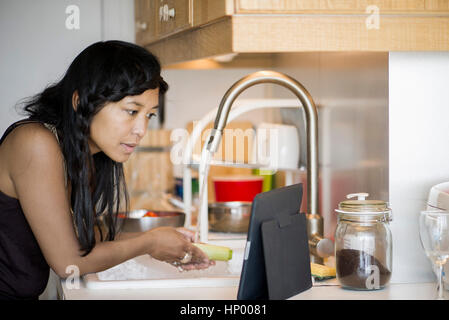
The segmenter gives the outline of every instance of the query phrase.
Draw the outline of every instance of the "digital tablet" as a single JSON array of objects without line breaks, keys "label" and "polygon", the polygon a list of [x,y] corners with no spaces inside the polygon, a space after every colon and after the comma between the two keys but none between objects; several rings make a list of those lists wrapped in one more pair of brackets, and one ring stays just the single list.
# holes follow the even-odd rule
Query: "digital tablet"
[{"label": "digital tablet", "polygon": [[267,299],[269,298],[266,274],[264,253],[261,229],[262,223],[273,220],[279,215],[299,214],[303,190],[301,184],[293,185],[276,189],[256,195],[253,201],[252,206],[249,226],[242,270],[239,284],[237,300],[248,300]]}]

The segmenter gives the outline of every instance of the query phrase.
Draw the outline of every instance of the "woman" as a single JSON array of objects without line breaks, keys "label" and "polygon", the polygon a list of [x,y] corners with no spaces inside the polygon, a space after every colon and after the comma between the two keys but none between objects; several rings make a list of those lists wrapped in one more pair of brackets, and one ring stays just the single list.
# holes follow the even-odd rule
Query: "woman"
[{"label": "woman", "polygon": [[[127,202],[122,163],[127,160],[146,132],[149,119],[155,116],[160,95],[164,94],[168,87],[160,75],[160,65],[156,58],[146,50],[133,44],[118,41],[97,42],[87,48],[76,57],[62,79],[30,100],[24,108],[29,117],[10,126],[0,140],[0,299],[36,299],[46,287],[50,266],[62,279],[70,275],[68,266],[77,266],[81,275],[104,270],[139,255],[148,254],[157,259],[177,265],[181,263],[184,269],[203,269],[213,264],[204,253],[192,244],[193,234],[189,230],[162,227],[138,234],[119,234],[115,227],[118,210]],[[101,216],[108,230],[103,235],[98,223]]]}]

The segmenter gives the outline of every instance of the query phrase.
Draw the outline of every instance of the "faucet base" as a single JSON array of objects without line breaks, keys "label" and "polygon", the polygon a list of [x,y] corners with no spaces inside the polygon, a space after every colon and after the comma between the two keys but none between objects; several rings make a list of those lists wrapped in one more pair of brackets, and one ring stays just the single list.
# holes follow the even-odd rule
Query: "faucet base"
[{"label": "faucet base", "polygon": [[324,259],[320,257],[314,256],[316,255],[311,254],[310,257],[310,262],[313,263],[324,265]]},{"label": "faucet base", "polygon": [[307,222],[307,227],[310,256],[310,260],[314,263],[323,264],[323,259],[330,256],[334,254],[334,243],[330,239],[326,239],[322,237],[323,233],[323,219],[320,215],[316,214],[306,214]]}]

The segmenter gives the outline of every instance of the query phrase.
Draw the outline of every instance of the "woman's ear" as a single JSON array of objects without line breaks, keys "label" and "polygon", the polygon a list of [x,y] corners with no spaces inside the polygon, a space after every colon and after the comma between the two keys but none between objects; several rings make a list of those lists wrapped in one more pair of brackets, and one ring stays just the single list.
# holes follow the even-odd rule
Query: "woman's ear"
[{"label": "woman's ear", "polygon": [[79,99],[78,92],[75,90],[72,96],[72,105],[76,113],[77,109],[79,103]]}]

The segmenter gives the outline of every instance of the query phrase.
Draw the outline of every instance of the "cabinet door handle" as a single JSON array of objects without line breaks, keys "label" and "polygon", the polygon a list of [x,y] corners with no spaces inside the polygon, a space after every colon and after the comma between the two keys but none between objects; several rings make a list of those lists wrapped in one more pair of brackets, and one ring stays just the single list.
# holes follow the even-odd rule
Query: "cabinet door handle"
[{"label": "cabinet door handle", "polygon": [[159,9],[159,20],[162,21],[164,20],[164,8],[162,5]]},{"label": "cabinet door handle", "polygon": [[147,23],[145,22],[136,21],[136,29],[140,31],[143,31],[147,29]]},{"label": "cabinet door handle", "polygon": [[168,19],[169,13],[168,15],[169,10],[168,6],[166,3],[163,7],[163,21],[168,21]]},{"label": "cabinet door handle", "polygon": [[166,5],[160,7],[159,10],[159,20],[162,21],[167,21],[170,19],[174,19],[175,17],[175,8],[169,8],[167,4],[164,4]]},{"label": "cabinet door handle", "polygon": [[170,8],[168,11],[168,18],[170,18],[174,19],[175,17],[175,8]]}]

